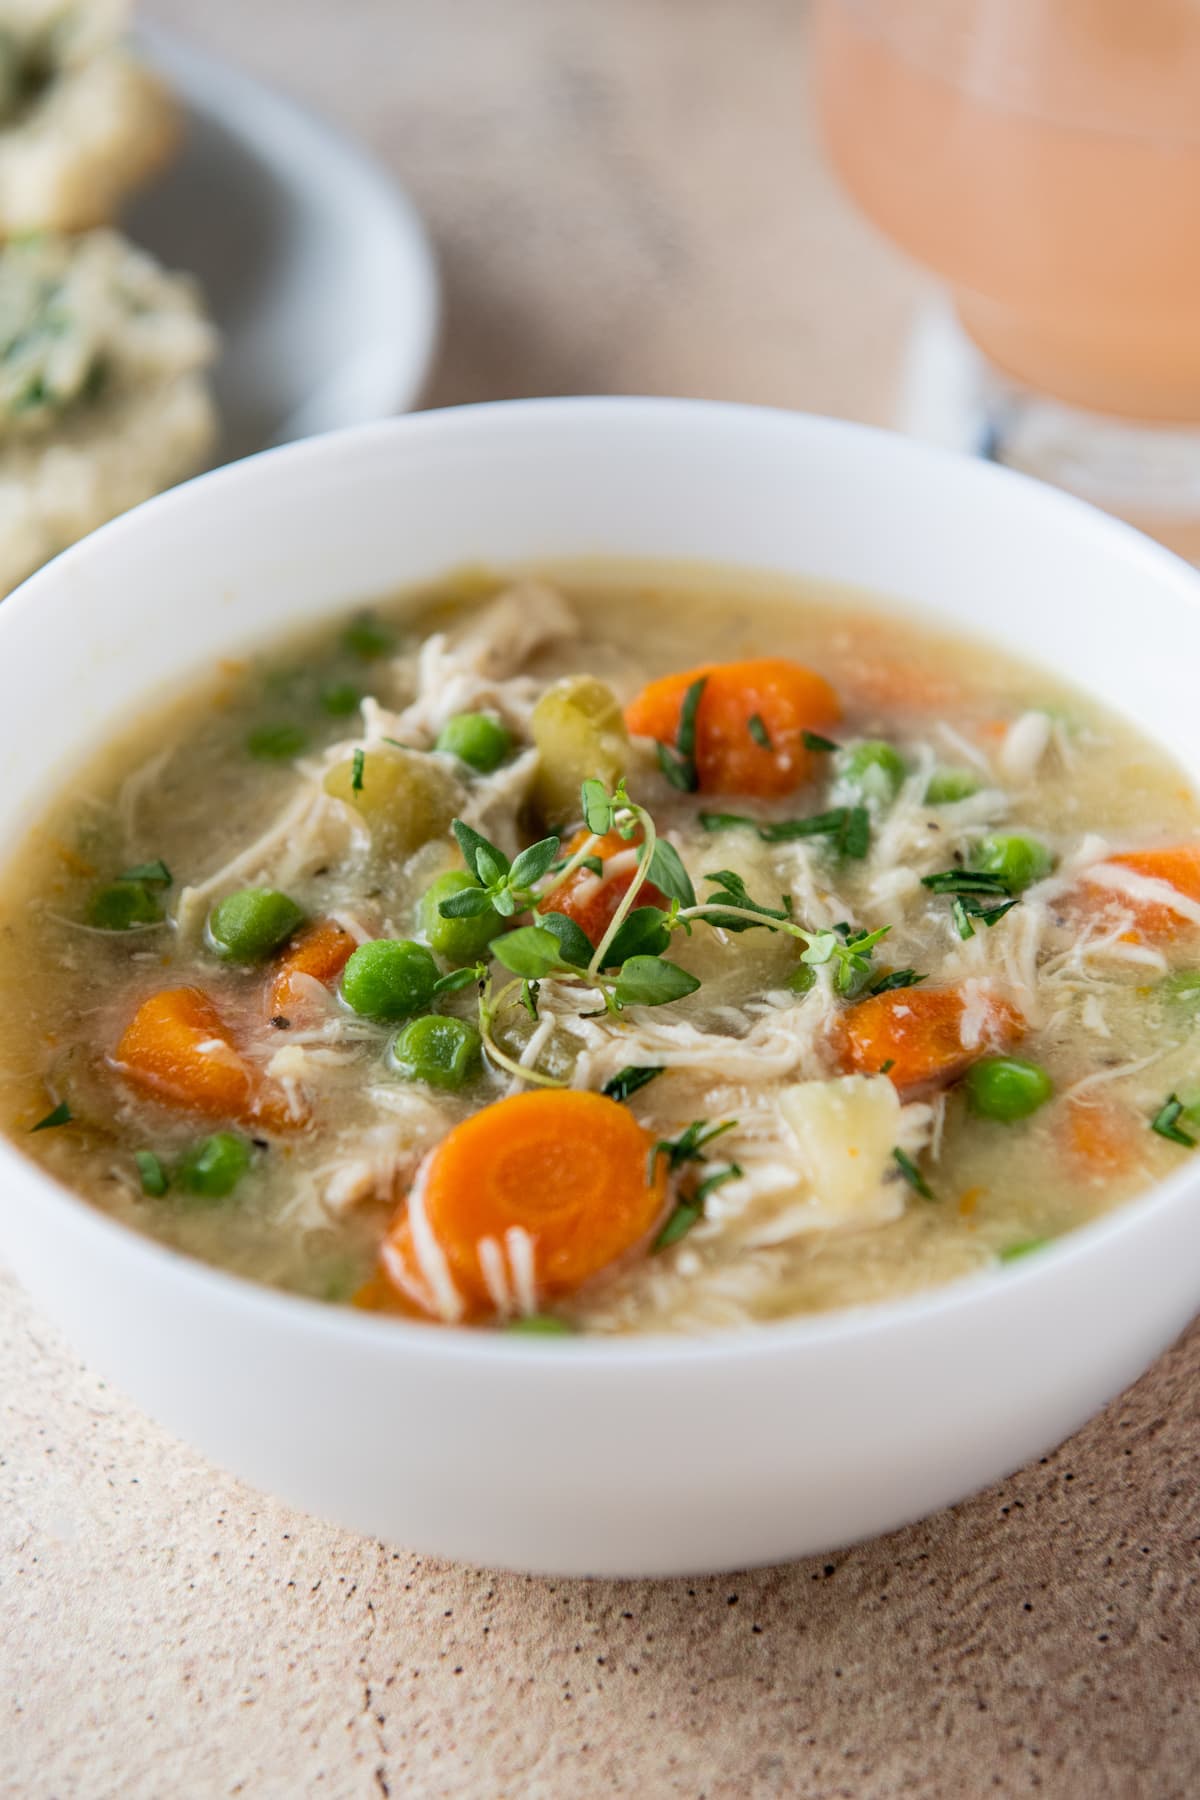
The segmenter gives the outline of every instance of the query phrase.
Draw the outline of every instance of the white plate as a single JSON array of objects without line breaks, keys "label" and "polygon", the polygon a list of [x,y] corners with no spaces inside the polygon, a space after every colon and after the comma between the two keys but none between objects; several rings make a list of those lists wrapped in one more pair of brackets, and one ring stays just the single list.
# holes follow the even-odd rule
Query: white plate
[{"label": "white plate", "polygon": [[143,29],[138,41],[146,57],[174,88],[185,111],[186,138],[181,154],[157,183],[131,201],[120,223],[169,268],[194,273],[225,340],[215,382],[223,429],[216,460],[231,460],[267,446],[406,410],[417,401],[433,355],[437,333],[438,283],[432,250],[417,211],[384,171],[348,140],[282,94],[164,34]]}]

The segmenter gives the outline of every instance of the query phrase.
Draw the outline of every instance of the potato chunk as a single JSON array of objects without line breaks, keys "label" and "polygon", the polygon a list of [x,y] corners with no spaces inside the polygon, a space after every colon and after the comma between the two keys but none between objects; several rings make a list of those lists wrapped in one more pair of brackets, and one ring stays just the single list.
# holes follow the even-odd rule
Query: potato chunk
[{"label": "potato chunk", "polygon": [[445,835],[463,800],[463,790],[456,780],[434,759],[417,751],[386,747],[369,749],[362,757],[359,786],[355,788],[355,758],[346,759],[329,770],[324,779],[325,791],[357,811],[370,829],[374,850],[387,857],[407,857],[428,841]]},{"label": "potato chunk", "polygon": [[892,1149],[899,1139],[901,1106],[897,1094],[886,1078],[851,1075],[832,1080],[800,1082],[786,1089],[780,1097],[780,1110],[795,1135],[811,1198],[812,1219],[823,1228],[879,1223],[903,1210],[903,1183],[884,1185],[884,1176],[893,1172]]},{"label": "potato chunk", "polygon": [[533,794],[540,813],[549,824],[563,824],[579,817],[581,783],[591,777],[611,786],[625,773],[630,757],[630,743],[619,702],[606,684],[590,676],[575,676],[558,681],[543,694],[532,712],[531,731],[540,759]]}]

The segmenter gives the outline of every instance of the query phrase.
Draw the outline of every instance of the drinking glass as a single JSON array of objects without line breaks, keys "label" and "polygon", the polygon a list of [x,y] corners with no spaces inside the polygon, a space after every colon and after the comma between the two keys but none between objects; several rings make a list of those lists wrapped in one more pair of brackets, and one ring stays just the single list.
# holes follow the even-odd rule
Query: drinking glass
[{"label": "drinking glass", "polygon": [[814,21],[817,107],[834,169],[858,204],[885,233],[943,281],[950,304],[920,324],[910,357],[905,408],[907,426],[1031,470],[1200,548],[1200,0],[817,0]]}]

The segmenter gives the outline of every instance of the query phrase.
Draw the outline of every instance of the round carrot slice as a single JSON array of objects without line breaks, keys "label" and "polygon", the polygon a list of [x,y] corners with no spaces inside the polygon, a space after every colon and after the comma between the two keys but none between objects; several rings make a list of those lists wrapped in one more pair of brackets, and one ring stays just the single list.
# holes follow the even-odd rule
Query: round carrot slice
[{"label": "round carrot slice", "polygon": [[[834,1026],[834,1042],[843,1068],[867,1074],[886,1073],[900,1091],[952,1081],[982,1056],[1017,1041],[1025,1027],[1019,1012],[999,996],[984,989],[969,996],[959,987],[929,988],[923,986],[889,991],[858,1002],[841,1015]],[[982,1016],[971,1020],[972,1011],[981,1008]]]},{"label": "round carrot slice", "polygon": [[[582,866],[538,906],[541,913],[560,912],[573,920],[595,946],[601,941],[637,873],[636,850],[641,841],[641,833],[629,841],[614,830],[599,838],[592,851],[606,866],[602,875]],[[646,881],[638,891],[636,904],[666,909],[670,902],[655,885]],[[566,847],[565,856],[574,855],[592,835],[581,830]],[[617,865],[611,871],[607,866],[611,861]]]},{"label": "round carrot slice", "polygon": [[235,1046],[230,1030],[209,998],[198,988],[185,987],[157,992],[141,1004],[119,1041],[112,1059],[120,1072],[160,1100],[209,1116],[265,1123],[281,1130],[299,1123],[279,1090],[265,1080]]},{"label": "round carrot slice", "polygon": [[572,1292],[647,1238],[664,1211],[667,1178],[661,1156],[648,1168],[653,1140],[624,1106],[601,1095],[564,1090],[539,1090],[519,1094],[483,1109],[455,1128],[429,1157],[416,1187],[385,1239],[382,1262],[385,1273],[404,1294],[443,1318],[530,1309]]},{"label": "round carrot slice", "polygon": [[813,774],[813,753],[803,745],[805,730],[822,731],[842,716],[837,696],[825,678],[808,668],[783,658],[764,658],[720,665],[707,665],[651,682],[626,708],[625,719],[630,732],[676,746],[686,693],[699,679],[705,682],[696,710],[693,758],[700,791],[771,797],[789,793]]}]

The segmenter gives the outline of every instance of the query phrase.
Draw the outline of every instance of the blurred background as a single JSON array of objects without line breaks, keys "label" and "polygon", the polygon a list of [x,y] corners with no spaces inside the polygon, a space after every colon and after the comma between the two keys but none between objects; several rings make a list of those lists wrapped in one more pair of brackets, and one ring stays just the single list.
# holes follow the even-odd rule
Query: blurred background
[{"label": "blurred background", "polygon": [[923,282],[843,201],[819,152],[808,84],[809,8],[798,0],[421,0],[148,0],[138,16],[187,37],[295,95],[362,139],[409,191],[432,232],[445,284],[444,337],[427,404],[572,392],[677,393],[767,402],[884,421],[893,413],[900,351]]},{"label": "blurred background", "polygon": [[[411,405],[574,393],[664,393],[762,402],[881,423],[1051,480],[1127,517],[1200,560],[1200,0],[504,0],[85,0],[0,0],[0,590],[102,520],[211,462]],[[427,369],[436,298],[424,231],[431,236],[444,290],[439,353]]]},{"label": "blurred background", "polygon": [[[361,137],[417,202],[431,229],[445,279],[444,337],[427,404],[529,394],[612,391],[687,394],[766,402],[892,424],[1057,481],[1137,521],[1191,554],[1200,553],[1200,14],[1198,0],[655,0],[346,0],[334,10],[322,0],[151,0],[142,13],[278,84]],[[954,312],[994,360],[985,363],[957,326]]]}]

